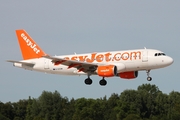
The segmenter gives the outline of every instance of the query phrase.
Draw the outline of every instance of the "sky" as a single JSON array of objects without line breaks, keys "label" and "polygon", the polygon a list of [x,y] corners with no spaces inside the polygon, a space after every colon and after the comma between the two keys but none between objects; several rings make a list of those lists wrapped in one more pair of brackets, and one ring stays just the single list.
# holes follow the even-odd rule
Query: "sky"
[{"label": "sky", "polygon": [[[16,102],[22,99],[26,99],[30,96],[33,98],[38,98],[44,90],[53,92],[56,90],[64,97],[77,99],[82,97],[89,98],[100,98],[106,96],[108,97],[115,93],[119,94],[125,90],[130,89],[135,89],[139,86],[146,83],[155,84],[164,93],[168,94],[172,91],[180,91],[180,83],[179,66],[180,56],[178,52],[180,49],[179,45],[180,33],[180,0],[175,0],[171,1],[167,0],[150,1],[140,0],[136,1],[132,0],[74,0],[45,1],[43,0],[33,1],[25,1],[21,0],[15,1],[10,1],[2,0],[0,6],[0,67],[0,102]],[[95,52],[112,51],[147,48],[157,49],[162,51],[174,59],[174,63],[170,66],[162,69],[152,70],[150,74],[153,79],[151,82],[146,80],[147,76],[145,71],[140,71],[138,78],[131,80],[125,80],[118,77],[107,78],[107,85],[103,87],[99,85],[99,80],[102,78],[97,76],[92,76],[93,81],[92,85],[88,86],[83,83],[87,76],[72,76],[54,75],[31,71],[13,67],[11,63],[6,62],[6,60],[22,60],[22,57],[15,33],[15,29],[25,29],[41,48],[47,53],[51,55],[65,55],[67,54]]]}]

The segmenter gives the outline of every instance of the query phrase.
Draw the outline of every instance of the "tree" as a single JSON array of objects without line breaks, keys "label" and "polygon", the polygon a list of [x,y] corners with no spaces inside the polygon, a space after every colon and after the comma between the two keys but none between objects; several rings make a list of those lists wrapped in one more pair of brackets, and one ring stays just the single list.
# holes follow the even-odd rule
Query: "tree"
[{"label": "tree", "polygon": [[32,119],[41,119],[50,120],[48,119],[54,120],[58,120],[63,118],[66,108],[66,104],[68,103],[68,99],[66,98],[62,98],[59,92],[55,91],[54,93],[45,91],[43,91],[41,95],[38,99],[29,100],[29,102],[32,102],[28,105],[30,105],[28,108],[28,116],[26,118],[27,120]]},{"label": "tree", "polygon": [[1,114],[0,115],[0,120],[10,120],[10,119]]},{"label": "tree", "polygon": [[169,120],[179,120],[180,116],[180,93],[178,92],[172,91],[169,95],[169,105],[170,103],[169,111],[169,115],[168,113],[169,117]]},{"label": "tree", "polygon": [[26,115],[26,111],[28,102],[27,100],[19,100],[18,102],[11,104],[13,105],[13,109],[15,116],[14,114],[15,118],[14,119],[20,120],[24,120]]},{"label": "tree", "polygon": [[156,115],[157,120],[169,120],[168,117],[169,106],[168,99],[168,95],[167,94],[159,93],[158,94],[155,100],[155,109],[154,120]]},{"label": "tree", "polygon": [[124,119],[122,120],[143,120],[140,118],[141,117],[135,114],[130,114]]},{"label": "tree", "polygon": [[15,117],[14,113],[13,106],[11,102],[8,102],[4,104],[1,102],[0,103],[0,111],[1,117],[5,117],[11,120],[14,119],[14,115]]},{"label": "tree", "polygon": [[168,95],[161,92],[156,85],[147,84],[143,84],[136,89],[138,90],[124,90],[120,95],[113,93],[109,98],[105,97],[98,99],[89,99],[83,98],[75,99],[73,98],[69,101],[67,97],[62,97],[58,91],[53,92],[43,91],[41,95],[37,98],[33,98],[29,97],[29,99],[25,100],[20,100],[17,102],[12,103],[10,102],[4,103],[0,102],[0,119],[7,120],[50,120],[70,120],[68,119],[77,120],[100,120],[98,119],[105,120],[139,120],[143,119],[144,120],[179,120],[180,116],[180,93],[173,91]]},{"label": "tree", "polygon": [[75,111],[73,116],[73,120],[99,120],[99,119],[103,120],[104,116],[104,112],[105,112],[102,106],[102,101],[100,99],[94,100],[95,99],[91,99],[79,98],[81,99],[77,99],[74,106],[75,107]]},{"label": "tree", "polygon": [[138,92],[141,96],[141,106],[142,104],[141,111],[141,115],[139,115],[143,118],[150,118],[157,114],[156,111],[155,107],[156,105],[156,101],[155,101],[157,96],[158,96],[159,93],[162,93],[156,85],[146,84],[142,84],[144,85],[139,86],[137,90],[138,90]]},{"label": "tree", "polygon": [[141,101],[141,97],[139,93],[135,90],[126,90],[122,92],[120,96],[120,101],[118,105],[119,109],[120,107],[119,111],[118,115],[120,120],[121,119],[125,118],[130,114],[137,115],[135,116],[140,116],[141,112],[140,114],[142,106]]}]

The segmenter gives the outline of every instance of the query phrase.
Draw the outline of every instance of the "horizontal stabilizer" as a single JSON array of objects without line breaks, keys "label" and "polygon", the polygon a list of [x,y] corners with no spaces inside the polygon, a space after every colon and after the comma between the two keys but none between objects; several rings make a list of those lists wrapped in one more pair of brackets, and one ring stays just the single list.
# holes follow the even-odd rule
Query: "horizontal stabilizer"
[{"label": "horizontal stabilizer", "polygon": [[11,60],[7,60],[7,62],[11,62],[15,64],[16,63],[17,63],[27,66],[32,67],[36,64],[32,63],[24,62]]}]

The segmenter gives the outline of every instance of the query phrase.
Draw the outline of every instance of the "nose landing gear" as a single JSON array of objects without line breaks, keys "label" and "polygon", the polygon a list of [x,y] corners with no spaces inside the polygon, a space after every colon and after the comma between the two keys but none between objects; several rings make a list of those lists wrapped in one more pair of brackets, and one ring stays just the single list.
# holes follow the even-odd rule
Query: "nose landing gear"
[{"label": "nose landing gear", "polygon": [[147,78],[148,81],[151,81],[152,79],[152,77],[150,77],[150,70],[147,70],[146,72],[148,77]]}]

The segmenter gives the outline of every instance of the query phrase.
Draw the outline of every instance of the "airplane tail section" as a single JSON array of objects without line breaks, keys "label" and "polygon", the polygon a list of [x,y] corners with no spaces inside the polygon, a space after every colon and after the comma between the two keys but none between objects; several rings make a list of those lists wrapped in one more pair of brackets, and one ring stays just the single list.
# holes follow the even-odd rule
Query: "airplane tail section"
[{"label": "airplane tail section", "polygon": [[23,59],[26,60],[28,59],[39,58],[46,55],[46,54],[36,43],[28,34],[25,30],[16,30],[16,33],[20,47]]}]

